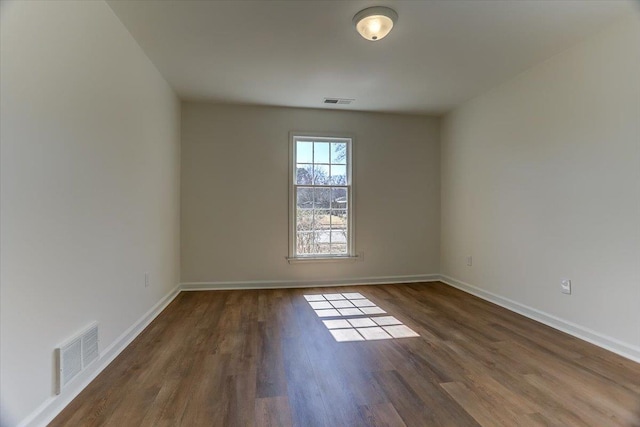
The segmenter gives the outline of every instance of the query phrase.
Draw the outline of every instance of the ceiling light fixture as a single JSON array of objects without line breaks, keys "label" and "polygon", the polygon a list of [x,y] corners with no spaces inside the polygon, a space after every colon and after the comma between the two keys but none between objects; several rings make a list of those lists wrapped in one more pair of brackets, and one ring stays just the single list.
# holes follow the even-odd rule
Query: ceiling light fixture
[{"label": "ceiling light fixture", "polygon": [[355,15],[353,19],[353,22],[359,34],[364,38],[370,41],[377,41],[387,36],[392,29],[398,18],[397,12],[389,8],[380,6],[376,6],[362,10]]}]

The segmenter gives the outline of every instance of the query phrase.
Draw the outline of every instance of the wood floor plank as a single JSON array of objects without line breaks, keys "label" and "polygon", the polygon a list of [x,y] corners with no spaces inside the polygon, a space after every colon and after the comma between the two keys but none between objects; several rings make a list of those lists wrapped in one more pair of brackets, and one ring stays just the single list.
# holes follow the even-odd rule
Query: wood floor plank
[{"label": "wood floor plank", "polygon": [[405,427],[407,426],[397,412],[391,403],[380,403],[382,404],[365,405],[361,406],[360,409],[364,419],[368,426],[379,427]]},{"label": "wood floor plank", "polygon": [[295,308],[293,302],[304,297],[296,293],[283,299],[283,311],[291,313],[286,317],[290,320],[289,327],[290,331],[286,338],[283,338],[283,357],[284,367],[287,384],[287,389],[293,424],[297,426],[321,427],[329,425],[326,416],[327,410],[318,385],[313,367],[309,358],[305,344],[304,335],[306,331],[300,329],[295,316]]},{"label": "wood floor plank", "polygon": [[[340,354],[344,345],[339,347],[331,335],[324,327],[321,321],[309,307],[306,300],[298,298],[293,301],[297,316],[297,323],[302,330],[301,337],[303,344],[315,375],[315,379],[326,409],[327,424],[332,426],[341,425],[355,426],[365,425],[358,409],[355,397],[348,381],[348,375],[343,374],[349,370],[344,364]],[[347,346],[352,346],[357,343],[341,343]]]},{"label": "wood floor plank", "polygon": [[501,426],[517,426],[520,414],[514,413],[513,409],[500,405],[495,399],[489,399],[470,387],[464,382],[443,383],[442,386],[479,424],[486,427]]},{"label": "wood floor plank", "polygon": [[328,426],[326,414],[327,410],[316,380],[315,374],[300,338],[287,338],[285,344],[285,348],[299,350],[286,352],[284,356],[285,369],[285,373],[288,385],[287,389],[294,425],[315,427]]},{"label": "wood floor plank", "polygon": [[376,379],[382,388],[385,389],[391,403],[406,425],[411,426],[422,426],[439,425],[436,421],[435,414],[436,408],[428,406],[418,395],[397,371],[375,372]]},{"label": "wood floor plank", "polygon": [[257,398],[255,402],[255,414],[256,426],[263,427],[289,427],[293,425],[288,399],[286,396],[280,396],[276,397]]},{"label": "wood floor plank", "polygon": [[[421,426],[595,426],[640,427],[640,364],[636,363],[438,282],[395,285],[294,289],[183,292],[49,425],[54,426],[243,426]],[[304,295],[359,293],[387,313],[371,315],[320,317]],[[388,315],[417,333],[419,337],[393,338],[373,321]],[[344,320],[356,318],[365,326],[354,326]],[[334,336],[353,338],[358,341],[338,341]]]},{"label": "wood floor plank", "polygon": [[257,377],[256,394],[258,398],[270,397],[287,396],[287,390],[286,377],[284,371],[284,366],[281,333],[282,325],[279,318],[279,306],[283,303],[272,295],[274,292],[260,295],[259,302],[258,324],[257,365]]}]

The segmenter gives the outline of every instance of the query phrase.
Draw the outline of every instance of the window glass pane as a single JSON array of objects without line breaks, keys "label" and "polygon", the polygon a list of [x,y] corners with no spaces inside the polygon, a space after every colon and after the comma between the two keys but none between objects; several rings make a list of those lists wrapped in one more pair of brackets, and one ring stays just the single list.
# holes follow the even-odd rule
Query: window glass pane
[{"label": "window glass pane", "polygon": [[311,231],[315,228],[314,223],[314,216],[312,210],[308,210],[298,209],[296,215],[297,215],[296,226],[297,231]]},{"label": "window glass pane", "polygon": [[309,141],[298,141],[296,145],[296,163],[313,163],[313,143]]},{"label": "window glass pane", "polygon": [[345,244],[332,244],[331,247],[331,253],[336,254],[346,254],[347,252],[347,245]]},{"label": "window glass pane", "polygon": [[330,231],[326,230],[316,230],[315,233],[315,240],[317,244],[329,243],[330,241]]},{"label": "window glass pane", "polygon": [[330,144],[326,143],[314,142],[314,163],[326,163],[326,164],[330,163]]},{"label": "window glass pane", "polygon": [[314,165],[314,185],[329,185],[329,165]]},{"label": "window glass pane", "polygon": [[314,209],[315,221],[315,228],[319,230],[330,229],[330,211],[327,209]]},{"label": "window glass pane", "polygon": [[330,183],[333,185],[347,185],[347,174],[346,165],[331,165],[330,172]]},{"label": "window glass pane", "polygon": [[296,200],[297,208],[309,209],[313,208],[313,193],[314,189],[306,187],[300,187],[295,191],[297,191]]},{"label": "window glass pane", "polygon": [[297,232],[296,239],[296,243],[297,245],[296,250],[297,254],[310,254],[315,253],[314,234],[313,232]]},{"label": "window glass pane", "polygon": [[296,184],[301,185],[307,185],[312,184],[313,165],[309,164],[297,164],[296,171]]},{"label": "window glass pane", "polygon": [[346,229],[344,230],[337,230],[339,231],[333,230],[331,232],[331,243],[333,244],[337,243],[346,244],[347,240]]},{"label": "window glass pane", "polygon": [[347,193],[347,188],[331,188],[331,208],[336,209],[346,209],[348,200]]},{"label": "window glass pane", "polygon": [[315,188],[314,197],[314,208],[317,209],[321,208],[324,209],[328,209],[331,207],[330,204],[331,188]]},{"label": "window glass pane", "polygon": [[331,245],[328,243],[318,243],[316,246],[317,254],[322,255],[330,255]]},{"label": "window glass pane", "polygon": [[331,210],[331,229],[346,229],[347,225],[347,214],[345,210]]},{"label": "window glass pane", "polygon": [[336,164],[346,164],[347,147],[345,143],[331,143],[331,163]]},{"label": "window glass pane", "polygon": [[317,230],[314,237],[315,239],[315,246],[316,253],[321,254],[330,254],[331,247],[330,244],[330,232],[325,230]]}]

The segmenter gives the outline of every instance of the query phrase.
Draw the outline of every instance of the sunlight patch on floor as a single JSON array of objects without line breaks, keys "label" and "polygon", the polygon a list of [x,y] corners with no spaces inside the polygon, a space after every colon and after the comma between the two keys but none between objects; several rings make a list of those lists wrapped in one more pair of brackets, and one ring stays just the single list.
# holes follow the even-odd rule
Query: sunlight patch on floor
[{"label": "sunlight patch on floor", "polygon": [[392,316],[361,317],[365,315],[375,315],[387,313],[360,293],[333,293],[329,294],[303,295],[318,316],[322,318],[337,318],[322,321],[337,342],[382,340],[398,338],[419,337],[417,333]]}]

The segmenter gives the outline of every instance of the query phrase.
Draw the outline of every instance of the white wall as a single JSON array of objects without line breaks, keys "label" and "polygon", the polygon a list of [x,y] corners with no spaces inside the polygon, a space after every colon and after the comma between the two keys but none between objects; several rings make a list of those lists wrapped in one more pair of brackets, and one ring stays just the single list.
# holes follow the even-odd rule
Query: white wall
[{"label": "white wall", "polygon": [[[439,160],[437,119],[417,116],[243,106],[220,106],[203,103],[182,103],[182,277],[183,282],[315,280],[431,274],[439,272]],[[357,252],[364,252],[364,261],[352,263],[299,264],[289,265],[285,259],[288,253],[288,168],[289,131],[347,133],[355,135],[355,240]]]},{"label": "white wall", "polygon": [[[105,2],[21,1],[1,4],[1,265],[1,414],[0,425],[13,426],[53,396],[53,353],[56,345],[92,321],[99,321],[102,350],[106,348],[179,283],[179,100]],[[151,286],[144,288],[144,271],[150,272]]]},{"label": "white wall", "polygon": [[[531,69],[514,79],[456,109],[444,118],[442,150],[442,272],[448,276],[618,340],[631,348],[640,344],[640,23],[636,15]],[[573,296],[560,294],[559,283],[564,277],[573,280]],[[473,255],[473,267],[466,267],[466,255]]]}]

